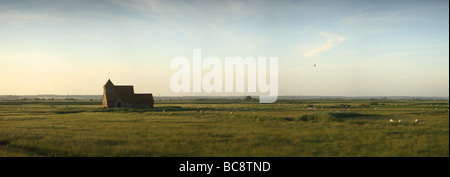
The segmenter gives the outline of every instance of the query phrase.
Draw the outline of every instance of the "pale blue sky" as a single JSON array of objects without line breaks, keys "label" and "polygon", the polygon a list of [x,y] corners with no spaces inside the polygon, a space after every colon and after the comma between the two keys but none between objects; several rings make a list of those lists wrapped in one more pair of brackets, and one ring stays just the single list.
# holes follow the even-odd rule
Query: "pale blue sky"
[{"label": "pale blue sky", "polygon": [[[447,0],[401,1],[268,1],[167,1],[149,0],[121,1],[117,0],[77,1],[48,1],[44,0],[14,1],[0,0],[0,95],[19,94],[102,94],[102,85],[107,81],[109,71],[114,84],[133,84],[136,92],[150,92],[163,95],[192,95],[172,93],[169,86],[170,78],[176,71],[169,68],[171,59],[177,56],[185,56],[192,59],[192,48],[202,48],[202,57],[211,56],[223,57],[230,56],[263,56],[268,57],[275,56],[279,58],[279,95],[374,96],[449,96],[449,5]],[[201,93],[200,95],[222,95]]]}]

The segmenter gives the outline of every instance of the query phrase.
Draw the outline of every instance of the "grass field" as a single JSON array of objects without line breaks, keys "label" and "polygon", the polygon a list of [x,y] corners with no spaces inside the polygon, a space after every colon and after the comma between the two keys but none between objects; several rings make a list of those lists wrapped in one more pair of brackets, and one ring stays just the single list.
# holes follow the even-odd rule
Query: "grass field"
[{"label": "grass field", "polygon": [[[357,100],[353,101],[341,100],[330,101],[280,101],[275,104],[259,104],[255,102],[223,101],[157,101],[154,109],[116,109],[102,110],[99,102],[9,101],[0,102],[0,157],[11,157],[47,156],[56,157],[66,156],[87,157],[113,157],[120,156],[135,157],[148,156],[167,157],[195,157],[212,156],[226,157],[243,156],[258,157],[262,156],[293,157],[402,157],[406,156],[421,157],[449,157],[449,122],[448,101]],[[415,118],[420,121],[415,124]],[[390,119],[396,120],[391,124]]]}]

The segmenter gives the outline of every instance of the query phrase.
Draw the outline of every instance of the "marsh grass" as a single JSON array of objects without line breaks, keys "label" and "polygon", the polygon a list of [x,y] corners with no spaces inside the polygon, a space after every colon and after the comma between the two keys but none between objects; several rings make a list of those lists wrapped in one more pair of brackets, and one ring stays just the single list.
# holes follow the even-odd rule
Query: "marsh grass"
[{"label": "marsh grass", "polygon": [[[103,110],[97,105],[59,105],[51,106],[47,103],[42,105],[37,102],[31,104],[11,105],[0,105],[0,156],[5,157],[27,157],[31,156],[48,157],[74,156],[79,157],[154,156],[158,157],[221,156],[249,156],[254,157],[263,156],[340,157],[379,156],[386,157],[449,156],[449,121],[447,109],[448,102],[434,106],[424,106],[432,103],[408,102],[377,104],[378,109],[358,105],[371,103],[359,101],[341,103],[334,101],[306,102],[286,102],[278,104],[264,105],[251,103],[201,104],[176,103],[158,105],[153,109],[113,109]],[[419,123],[414,123],[414,119],[420,119]],[[397,121],[390,124],[389,119]],[[400,118],[403,123],[397,123]]]},{"label": "marsh grass", "polygon": [[297,119],[299,121],[309,121],[318,122],[320,121],[325,122],[338,121],[338,119],[334,116],[328,113],[324,112],[320,112],[316,113],[310,113],[302,116]]}]

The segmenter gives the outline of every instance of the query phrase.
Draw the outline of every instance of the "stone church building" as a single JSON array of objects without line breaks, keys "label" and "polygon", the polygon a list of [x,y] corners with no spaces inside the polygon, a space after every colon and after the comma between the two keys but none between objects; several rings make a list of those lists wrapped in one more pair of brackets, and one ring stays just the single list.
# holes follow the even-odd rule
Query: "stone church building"
[{"label": "stone church building", "polygon": [[135,94],[134,89],[132,85],[114,85],[109,78],[107,82],[103,87],[104,88],[103,97],[103,108],[154,108],[154,100],[152,94]]}]

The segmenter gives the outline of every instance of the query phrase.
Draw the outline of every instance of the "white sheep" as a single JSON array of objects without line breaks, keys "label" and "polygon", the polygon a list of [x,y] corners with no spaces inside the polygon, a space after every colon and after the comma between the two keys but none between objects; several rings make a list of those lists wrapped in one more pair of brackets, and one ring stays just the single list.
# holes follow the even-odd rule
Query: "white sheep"
[{"label": "white sheep", "polygon": [[395,121],[392,119],[390,119],[391,124],[393,122]]},{"label": "white sheep", "polygon": [[419,123],[419,120],[417,119],[415,119],[415,123]]},{"label": "white sheep", "polygon": [[397,122],[401,123],[403,121],[401,119]]}]

